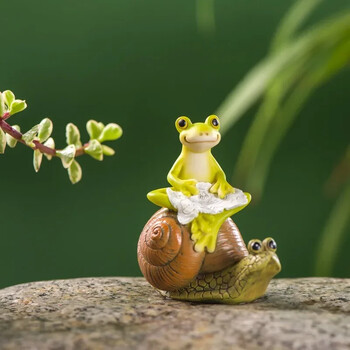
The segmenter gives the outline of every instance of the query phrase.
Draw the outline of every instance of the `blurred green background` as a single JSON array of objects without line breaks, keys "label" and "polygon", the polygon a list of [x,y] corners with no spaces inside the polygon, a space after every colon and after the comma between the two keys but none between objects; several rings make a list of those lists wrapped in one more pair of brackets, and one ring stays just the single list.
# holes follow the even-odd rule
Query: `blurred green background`
[{"label": "blurred green background", "polygon": [[[187,115],[194,121],[201,121],[214,112],[227,95],[251,67],[264,57],[278,22],[294,1],[266,0],[222,0],[215,2],[215,31],[209,32],[201,31],[196,18],[196,1],[155,1],[114,0],[56,1],[20,1],[1,2],[2,48],[0,58],[0,91],[9,89],[29,104],[26,111],[11,118],[9,122],[26,130],[46,116],[54,121],[53,135],[59,148],[65,145],[65,124],[74,122],[82,131],[82,141],[86,141],[85,122],[91,118],[107,123],[116,121],[124,128],[123,138],[110,145],[116,149],[116,155],[100,163],[87,156],[79,159],[83,169],[83,181],[72,186],[58,159],[48,163],[45,158],[40,172],[35,174],[32,164],[32,152],[22,145],[8,151],[0,158],[1,202],[0,287],[28,281],[89,276],[140,275],[136,255],[137,240],[144,225],[157,208],[146,200],[146,193],[155,188],[167,186],[166,175],[181,149],[173,122],[179,115]],[[283,143],[274,159],[263,198],[234,217],[245,239],[273,236],[279,245],[278,251],[283,267],[280,277],[311,276],[314,271],[314,262],[320,233],[334,202],[334,198],[326,198],[324,184],[349,143],[350,75],[344,71],[311,96]],[[254,113],[254,108],[228,132],[213,153],[230,179],[243,140]],[[348,251],[350,237],[347,233],[341,244],[332,276],[350,277],[350,261]],[[323,2],[311,17],[309,23],[341,10],[349,1],[333,0]]]}]

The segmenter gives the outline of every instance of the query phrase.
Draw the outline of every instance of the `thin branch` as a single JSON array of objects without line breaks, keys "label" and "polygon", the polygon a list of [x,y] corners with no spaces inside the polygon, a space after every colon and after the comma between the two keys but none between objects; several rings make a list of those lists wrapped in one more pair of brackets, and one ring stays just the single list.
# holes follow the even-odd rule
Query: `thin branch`
[{"label": "thin branch", "polygon": [[[0,127],[3,131],[11,136],[19,142],[20,142],[25,145],[34,150],[39,150],[41,153],[50,155],[51,156],[57,156],[57,149],[46,146],[39,141],[37,140],[33,140],[34,147],[31,146],[26,143],[23,139],[23,134],[15,129],[9,124],[4,120],[8,118],[8,117],[5,113],[1,119],[0,117]],[[81,147],[77,148],[75,153],[75,157],[83,155],[85,153],[84,150],[89,144],[88,142]]]}]

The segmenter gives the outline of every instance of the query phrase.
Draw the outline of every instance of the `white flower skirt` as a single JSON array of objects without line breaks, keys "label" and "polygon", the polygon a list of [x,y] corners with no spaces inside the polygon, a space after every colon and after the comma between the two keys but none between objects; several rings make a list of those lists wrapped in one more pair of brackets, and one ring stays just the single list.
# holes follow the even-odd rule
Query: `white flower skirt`
[{"label": "white flower skirt", "polygon": [[209,192],[209,190],[212,185],[211,183],[203,182],[198,182],[196,185],[199,191],[198,195],[188,197],[179,191],[175,191],[170,188],[167,188],[167,194],[171,203],[178,211],[178,219],[180,223],[184,225],[189,223],[198,216],[199,213],[216,214],[223,212],[225,210],[233,209],[244,205],[248,203],[248,200],[242,190],[235,188],[235,192],[228,194],[225,198],[221,199],[216,195]]}]

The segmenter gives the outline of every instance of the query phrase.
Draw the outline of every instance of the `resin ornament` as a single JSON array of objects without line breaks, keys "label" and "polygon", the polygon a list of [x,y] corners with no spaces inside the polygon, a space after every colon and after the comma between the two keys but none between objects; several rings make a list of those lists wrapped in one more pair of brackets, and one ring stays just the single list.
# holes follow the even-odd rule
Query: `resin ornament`
[{"label": "resin ornament", "polygon": [[141,271],[149,283],[159,290],[166,291],[171,298],[190,301],[232,303],[250,302],[263,295],[271,279],[282,269],[276,253],[277,246],[273,238],[266,238],[262,241],[255,239],[250,241],[246,246],[236,225],[230,217],[247,206],[251,199],[251,195],[233,187],[227,182],[225,174],[210,151],[221,141],[219,117],[211,115],[202,123],[192,123],[188,117],[179,117],[175,124],[182,146],[182,151],[166,178],[172,187],[159,189],[149,192],[146,198],[162,208],[154,214],[144,227],[138,243],[138,260]]}]

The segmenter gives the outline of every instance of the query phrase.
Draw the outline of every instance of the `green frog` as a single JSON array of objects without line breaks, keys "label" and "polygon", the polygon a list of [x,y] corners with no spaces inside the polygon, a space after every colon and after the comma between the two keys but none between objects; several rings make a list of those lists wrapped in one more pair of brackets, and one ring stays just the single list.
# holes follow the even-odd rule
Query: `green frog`
[{"label": "green frog", "polygon": [[[220,143],[221,138],[220,129],[220,119],[215,115],[210,115],[204,122],[192,123],[188,117],[184,116],[179,117],[175,123],[176,128],[179,133],[179,138],[182,145],[182,151],[168,174],[167,179],[171,186],[171,191],[178,191],[188,197],[197,196],[199,192],[197,185],[200,182],[211,184],[209,192],[221,199],[225,199],[230,194],[235,193],[235,189],[228,183],[224,172],[212,154],[211,149]],[[251,195],[244,191],[245,203],[230,209],[225,209],[216,214],[199,212],[197,217],[192,220],[190,224],[191,238],[194,242],[194,249],[198,252],[202,252],[205,250],[210,253],[215,251],[218,231],[226,219],[238,212],[247,206],[251,200]],[[167,187],[148,192],[147,198],[156,205],[177,211],[169,198]]]}]

